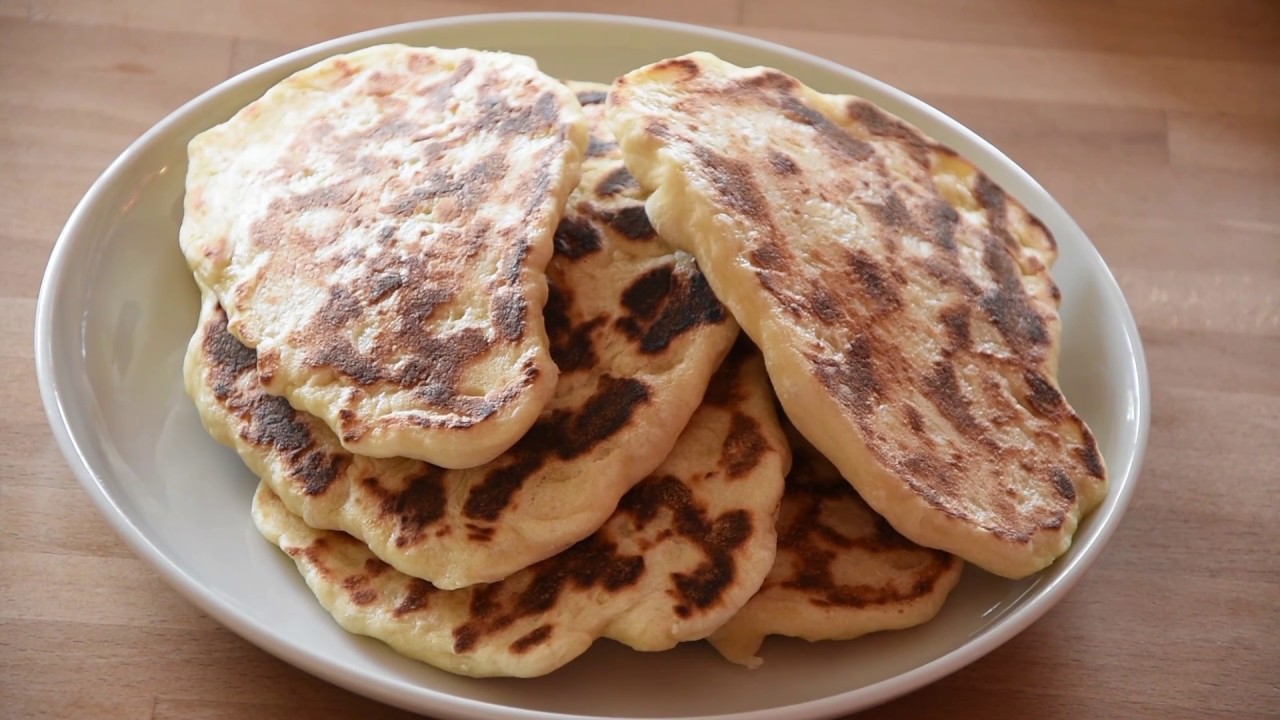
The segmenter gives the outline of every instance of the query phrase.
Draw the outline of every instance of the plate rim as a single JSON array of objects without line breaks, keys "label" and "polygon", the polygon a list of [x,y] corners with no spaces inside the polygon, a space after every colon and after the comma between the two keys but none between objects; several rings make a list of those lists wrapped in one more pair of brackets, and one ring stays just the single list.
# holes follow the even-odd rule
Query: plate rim
[{"label": "plate rim", "polygon": [[872,707],[922,688],[974,662],[1022,632],[1055,605],[1080,581],[1111,539],[1132,499],[1148,445],[1150,418],[1149,370],[1136,321],[1117,281],[1094,244],[1060,203],[1017,163],[966,126],[909,93],[852,68],[799,49],[720,28],[655,18],[584,12],[494,12],[449,16],[390,25],[332,38],[281,55],[229,77],[181,104],[127,146],[99,175],[73,209],[53,246],[37,295],[34,336],[37,382],[49,427],[64,460],[101,515],[124,542],[186,600],[253,645],[302,670],[365,697],[418,713],[425,710],[455,717],[509,720],[603,720],[628,716],[564,714],[481,701],[343,665],[340,661],[315,655],[303,644],[285,640],[251,617],[239,611],[163,553],[120,507],[88,460],[70,426],[63,387],[54,368],[54,317],[69,266],[84,243],[74,243],[83,221],[126,168],[144,150],[219,95],[309,57],[320,58],[346,47],[393,41],[392,37],[419,31],[488,24],[577,22],[630,25],[708,37],[789,57],[862,82],[946,126],[983,149],[1059,215],[1059,222],[1083,239],[1084,260],[1104,281],[1107,303],[1120,310],[1119,320],[1133,365],[1129,381],[1138,400],[1123,433],[1135,443],[1125,466],[1108,469],[1113,493],[1088,519],[1100,526],[1047,584],[1035,583],[1026,590],[1037,595],[1003,616],[997,626],[983,629],[955,649],[907,671],[872,684],[812,700],[743,712],[688,717],[687,720],[762,720],[784,716],[796,720],[825,717]]}]

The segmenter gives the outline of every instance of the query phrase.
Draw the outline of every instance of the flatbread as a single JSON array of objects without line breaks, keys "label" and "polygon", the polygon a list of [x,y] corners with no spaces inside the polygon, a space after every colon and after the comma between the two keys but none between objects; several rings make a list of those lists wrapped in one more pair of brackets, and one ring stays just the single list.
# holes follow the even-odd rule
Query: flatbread
[{"label": "flatbread", "polygon": [[778,523],[778,550],[773,568],[755,596],[708,639],[727,660],[755,668],[764,662],[757,654],[766,635],[783,635],[813,641],[852,639],[872,632],[905,628],[931,621],[961,577],[963,562],[950,553],[921,547],[897,533],[886,521],[872,511],[830,462],[793,430],[788,435],[794,459],[785,486]]},{"label": "flatbread", "polygon": [[690,256],[670,250],[648,226],[635,182],[627,180],[616,147],[602,129],[603,86],[582,90],[594,123],[591,157],[584,162],[582,186],[574,195],[556,236],[556,253],[548,268],[550,294],[545,313],[554,358],[561,371],[555,396],[530,431],[511,450],[487,465],[465,470],[445,470],[416,460],[369,458],[347,452],[323,423],[263,390],[253,353],[226,332],[225,317],[212,296],[206,297],[200,327],[189,348],[186,370],[188,389],[213,437],[233,447],[292,511],[314,528],[346,531],[368,544],[376,555],[399,570],[448,589],[497,580],[563,550],[601,527],[625,492],[651,472],[670,451],[739,332],[735,323],[714,297]]},{"label": "flatbread", "polygon": [[777,420],[762,362],[747,342],[722,367],[713,388],[663,465],[626,495],[609,521],[590,538],[501,582],[444,592],[379,562],[364,544],[340,532],[314,530],[295,515],[263,483],[254,498],[253,518],[261,533],[291,556],[318,600],[346,630],[380,639],[402,654],[463,675],[531,677],[548,673],[583,653],[597,637],[609,637],[639,650],[656,651],[705,637],[738,609],[759,586],[774,559],[775,517],[790,456]]},{"label": "flatbread", "polygon": [[614,82],[608,114],[630,170],[649,191],[647,213],[662,237],[695,256],[717,295],[764,353],[772,382],[787,414],[804,436],[830,458],[871,507],[918,544],[948,550],[994,573],[1016,578],[1038,571],[1067,550],[1080,517],[1098,505],[1106,492],[1106,471],[1094,438],[1056,386],[1059,292],[1048,275],[1057,247],[1045,227],[976,167],[904,122],[858,97],[820,94],[775,69],[739,68],[706,53],[695,53],[635,70]]},{"label": "flatbread", "polygon": [[230,119],[192,139],[180,245],[200,285],[215,294],[229,315],[230,333],[257,352],[258,375],[267,391],[324,420],[348,451],[376,457],[410,457],[453,468],[472,467],[495,459],[526,432],[554,393],[557,378],[541,316],[547,294],[544,273],[566,198],[577,184],[588,131],[573,93],[538,70],[532,59],[504,53],[383,45],[329,58],[289,77]]}]

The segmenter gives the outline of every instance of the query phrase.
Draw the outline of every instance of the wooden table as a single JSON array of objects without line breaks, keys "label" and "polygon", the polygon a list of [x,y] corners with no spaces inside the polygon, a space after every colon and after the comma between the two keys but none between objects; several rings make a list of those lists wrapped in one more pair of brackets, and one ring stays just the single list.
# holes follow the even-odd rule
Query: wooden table
[{"label": "wooden table", "polygon": [[1122,284],[1142,329],[1151,371],[1153,427],[1136,500],[1103,558],[1063,603],[1023,634],[978,663],[867,717],[1236,718],[1280,716],[1280,204],[1280,4],[1273,0],[1181,1],[904,0],[899,2],[820,0],[679,0],[564,2],[409,0],[358,3],[341,0],[169,0],[0,0],[0,438],[0,716],[7,718],[298,718],[401,717],[399,713],[319,681],[261,652],[193,608],[131,554],[93,509],[54,447],[35,388],[32,341],[35,299],[49,249],[75,203],[108,162],[154,122],[221,79],[282,52],[353,31],[421,18],[481,11],[559,9],[641,13],[729,28],[796,46],[869,73],[932,103],[1001,147],[1059,198],[1090,234]]}]

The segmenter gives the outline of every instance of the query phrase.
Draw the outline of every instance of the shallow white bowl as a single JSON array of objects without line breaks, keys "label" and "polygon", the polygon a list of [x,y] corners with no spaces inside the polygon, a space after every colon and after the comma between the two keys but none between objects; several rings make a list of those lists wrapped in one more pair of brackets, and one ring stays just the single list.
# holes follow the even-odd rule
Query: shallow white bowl
[{"label": "shallow white bowl", "polygon": [[[439,716],[488,718],[627,717],[819,718],[852,712],[901,695],[963,667],[1017,634],[1059,601],[1104,548],[1131,496],[1146,441],[1149,411],[1146,367],[1136,327],[1116,282],[1080,228],[1046,192],[1006,157],[956,122],[900,91],[828,61],[758,40],[686,25],[620,17],[566,14],[520,14],[463,17],[398,26],[342,38],[294,53],[237,76],[188,103],[139,139],[99,178],[73,213],[55,247],[39,297],[35,336],[39,382],[53,432],[73,471],[102,513],[133,549],[197,606],[265,650],[332,682],[391,704]],[[606,81],[636,66],[696,49],[708,50],[740,65],[767,64],[789,72],[822,91],[855,93],[881,104],[972,159],[1042,219],[1058,238],[1062,255],[1053,273],[1063,292],[1062,388],[1095,432],[1111,473],[1112,488],[1104,506],[1083,523],[1071,552],[1041,574],[1019,582],[994,578],[971,567],[937,619],[922,627],[840,643],[813,644],[774,638],[765,644],[765,667],[753,672],[725,663],[702,642],[659,654],[640,654],[606,641],[552,676],[529,681],[465,679],[401,658],[376,641],[346,634],[323,612],[286,558],[255,532],[248,511],[255,480],[232,453],[207,438],[181,385],[181,358],[197,317],[198,296],[175,240],[181,218],[186,143],[193,135],[223,120],[289,73],[334,53],[390,41],[423,45],[462,46],[527,53],[557,77]]]}]

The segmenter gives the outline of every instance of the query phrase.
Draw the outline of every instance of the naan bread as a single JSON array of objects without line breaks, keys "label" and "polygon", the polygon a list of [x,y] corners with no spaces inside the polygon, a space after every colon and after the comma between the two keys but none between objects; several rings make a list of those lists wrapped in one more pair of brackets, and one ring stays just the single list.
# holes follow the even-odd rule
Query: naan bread
[{"label": "naan bread", "polygon": [[794,462],[787,477],[778,523],[778,549],[774,565],[758,593],[724,625],[715,631],[708,640],[727,660],[755,668],[764,662],[756,655],[765,637],[774,634],[801,638],[811,641],[852,639],[871,632],[906,628],[932,620],[960,578],[963,562],[946,552],[919,547],[899,534],[865,504],[835,467],[794,431],[788,432]]},{"label": "naan bread", "polygon": [[214,293],[230,316],[229,331],[257,353],[258,375],[267,391],[324,420],[348,451],[379,457],[412,457],[455,469],[493,461],[527,431],[556,389],[557,370],[551,359],[541,311],[547,294],[544,273],[566,198],[576,185],[588,135],[581,109],[566,87],[540,72],[530,58],[500,53],[384,45],[334,57],[288,77],[226,122],[192,139],[180,244],[199,284]]},{"label": "naan bread", "polygon": [[347,452],[323,423],[263,390],[253,352],[226,332],[226,319],[213,297],[206,297],[200,327],[188,351],[186,371],[188,389],[213,437],[233,447],[290,509],[315,528],[346,531],[368,544],[376,555],[398,569],[448,589],[499,579],[564,549],[600,528],[625,492],[651,472],[668,455],[738,333],[737,326],[718,303],[689,255],[674,252],[654,235],[612,140],[603,130],[603,87],[582,90],[594,123],[591,157],[584,162],[583,179],[556,234],[556,253],[548,268],[550,295],[545,312],[554,357],[561,370],[555,396],[530,431],[512,449],[486,466],[452,471],[404,458],[373,459]]},{"label": "naan bread", "polygon": [[553,671],[584,652],[597,637],[609,637],[639,650],[656,651],[705,637],[744,604],[760,584],[773,561],[775,545],[774,523],[790,452],[776,418],[762,361],[747,342],[720,369],[714,386],[662,466],[624,496],[615,513],[597,533],[559,554],[497,583],[446,592],[386,566],[360,542],[343,533],[311,529],[262,483],[254,499],[253,518],[262,534],[289,554],[323,606],[349,631],[378,638],[400,653],[456,673],[474,676],[537,676]]},{"label": "naan bread", "polygon": [[695,53],[635,70],[615,82],[609,98],[609,119],[631,171],[649,191],[648,215],[662,237],[694,255],[716,294],[764,353],[772,382],[787,414],[804,436],[832,460],[870,506],[916,543],[952,552],[994,573],[1016,578],[1040,570],[1068,549],[1080,517],[1098,505],[1107,490],[1104,465],[1093,437],[1056,386],[1059,294],[1048,273],[1057,250],[1048,230],[977,168],[902,121],[857,97],[820,94],[775,69],[740,69],[706,53]]}]

